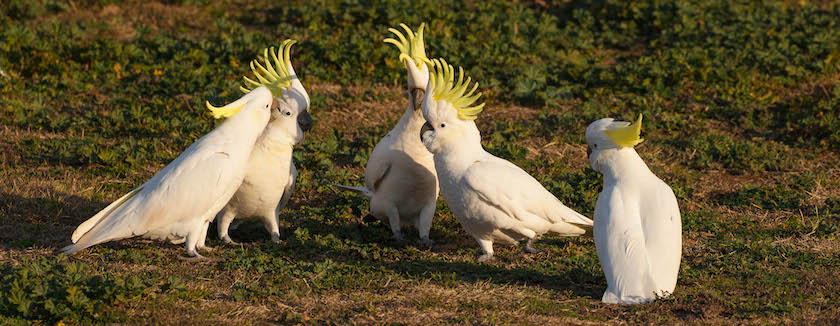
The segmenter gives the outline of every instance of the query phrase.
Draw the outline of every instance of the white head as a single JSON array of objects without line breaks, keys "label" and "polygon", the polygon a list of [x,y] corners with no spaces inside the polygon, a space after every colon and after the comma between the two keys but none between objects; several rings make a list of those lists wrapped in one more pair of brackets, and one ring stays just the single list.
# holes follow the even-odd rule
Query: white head
[{"label": "white head", "polygon": [[312,125],[312,120],[309,112],[310,100],[306,91],[292,67],[290,57],[290,47],[297,42],[293,40],[285,40],[276,53],[273,47],[269,49],[264,49],[264,60],[265,66],[261,65],[257,60],[253,60],[250,65],[253,72],[258,81],[251,80],[247,77],[243,77],[247,86],[240,87],[241,91],[248,92],[250,87],[267,87],[273,94],[277,109],[271,111],[271,116],[268,126],[268,130],[275,135],[279,131],[281,135],[286,137],[296,144],[301,142],[304,138],[304,132],[309,131]]},{"label": "white head", "polygon": [[641,114],[635,123],[631,124],[625,121],[616,121],[611,118],[606,118],[600,119],[590,124],[587,128],[585,136],[588,146],[587,152],[590,165],[597,171],[602,172],[600,161],[602,155],[628,148],[632,150],[633,147],[644,140],[639,138],[641,130],[642,115]]},{"label": "white head", "polygon": [[480,133],[475,125],[474,121],[483,108],[484,103],[470,107],[480,96],[481,92],[473,95],[478,86],[476,82],[470,91],[466,92],[470,82],[471,78],[464,79],[463,69],[459,67],[459,76],[456,82],[454,78],[454,68],[443,60],[434,59],[434,65],[436,70],[430,77],[422,107],[423,116],[427,121],[421,129],[420,137],[426,148],[433,154],[456,150],[464,144],[480,144]]}]

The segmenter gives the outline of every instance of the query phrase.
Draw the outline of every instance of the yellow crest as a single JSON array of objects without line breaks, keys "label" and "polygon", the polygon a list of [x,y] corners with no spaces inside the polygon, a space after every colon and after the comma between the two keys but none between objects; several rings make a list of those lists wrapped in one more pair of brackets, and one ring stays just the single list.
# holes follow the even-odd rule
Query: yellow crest
[{"label": "yellow crest", "polygon": [[223,118],[227,118],[232,116],[236,114],[244,107],[244,103],[238,106],[231,106],[215,107],[211,105],[209,101],[206,101],[206,106],[212,113],[215,119]]},{"label": "yellow crest", "polygon": [[[255,81],[244,76],[245,86],[241,86],[240,89],[243,93],[247,93],[257,87],[265,87],[269,89],[274,97],[282,97],[282,90],[287,89],[291,84],[291,76],[288,68],[290,64],[290,47],[298,41],[292,40],[285,40],[275,54],[273,47],[264,49],[264,60],[265,66],[261,65],[256,59],[250,62],[251,69],[258,81]],[[272,59],[274,63],[272,66]]]},{"label": "yellow crest", "polygon": [[411,59],[417,67],[418,69],[422,69],[422,64],[432,65],[431,61],[426,57],[425,50],[425,46],[423,38],[423,34],[425,23],[421,24],[416,34],[406,25],[401,23],[400,26],[406,30],[406,37],[398,30],[394,28],[387,29],[399,38],[399,41],[393,38],[388,38],[384,40],[384,42],[394,44],[400,51],[399,60],[407,62]]},{"label": "yellow crest", "polygon": [[458,114],[459,119],[466,120],[475,120],[484,107],[484,103],[469,107],[483,94],[481,93],[473,94],[478,86],[477,81],[468,93],[466,91],[472,78],[468,77],[464,81],[464,75],[463,68],[459,66],[459,75],[457,83],[454,78],[454,69],[452,65],[447,64],[444,59],[435,59],[431,61],[435,68],[434,71],[430,71],[430,81],[433,91],[433,101],[445,100],[451,103]]},{"label": "yellow crest", "polygon": [[640,114],[638,119],[635,123],[613,130],[605,130],[604,132],[614,143],[620,147],[633,147],[643,141],[645,139],[640,138],[642,115]]},{"label": "yellow crest", "polygon": [[[294,40],[285,40],[275,54],[274,47],[264,49],[263,55],[265,66],[261,65],[257,60],[253,60],[250,64],[251,69],[258,81],[243,77],[245,81],[245,86],[240,86],[240,90],[245,94],[256,88],[260,87],[264,87],[268,88],[274,97],[282,97],[282,90],[286,89],[291,86],[291,76],[288,68],[290,64],[290,47],[297,42]],[[244,106],[244,104],[237,106],[214,107],[207,101],[206,106],[212,113],[215,119],[230,117],[238,113]],[[272,66],[272,59],[274,63]]]}]

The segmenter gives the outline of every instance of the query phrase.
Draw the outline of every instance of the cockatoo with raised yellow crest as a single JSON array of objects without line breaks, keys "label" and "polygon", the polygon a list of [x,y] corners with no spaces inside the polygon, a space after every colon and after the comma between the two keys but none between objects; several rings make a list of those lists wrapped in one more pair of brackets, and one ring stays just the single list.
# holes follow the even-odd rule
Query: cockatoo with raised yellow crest
[{"label": "cockatoo with raised yellow crest", "polygon": [[506,160],[497,157],[485,151],[481,144],[481,137],[474,121],[483,108],[484,104],[473,105],[482,93],[476,93],[477,83],[468,91],[471,78],[464,79],[464,71],[460,67],[456,81],[454,68],[443,60],[434,59],[435,70],[430,78],[422,108],[423,115],[427,121],[421,129],[420,136],[425,146],[434,156],[434,161],[443,197],[449,207],[468,234],[475,238],[484,253],[477,260],[485,261],[493,258],[493,243],[497,241],[512,243],[526,239],[523,252],[537,252],[531,245],[541,235],[551,232],[566,236],[585,234],[585,229],[592,225],[592,220],[565,206],[528,173]]},{"label": "cockatoo with raised yellow crest", "polygon": [[651,172],[633,147],[642,141],[640,137],[642,115],[632,124],[607,118],[595,121],[587,128],[585,136],[589,147],[589,161],[593,169],[603,174],[603,189],[596,202],[593,231],[598,257],[607,280],[607,288],[602,298],[605,303],[642,303],[673,293],[676,284],[681,257],[681,218],[677,200],[671,188]]},{"label": "cockatoo with raised yellow crest", "polygon": [[408,77],[409,101],[405,112],[395,127],[377,144],[369,157],[365,172],[365,187],[334,186],[361,193],[370,198],[370,213],[379,218],[388,220],[394,239],[402,240],[401,226],[414,225],[419,231],[420,240],[427,245],[433,244],[429,236],[439,191],[432,156],[416,136],[425,121],[422,114],[420,103],[424,96],[429,76],[430,62],[426,56],[423,37],[424,23],[415,34],[405,23],[400,26],[407,31],[405,35],[393,28],[388,29],[400,39],[387,38],[384,42],[394,44],[400,51],[399,59],[405,63]]},{"label": "cockatoo with raised yellow crest", "polygon": [[219,236],[224,242],[235,244],[228,234],[233,219],[255,219],[261,221],[275,243],[280,241],[279,226],[280,220],[279,213],[286,205],[294,189],[297,172],[292,160],[293,147],[302,141],[305,133],[311,129],[312,121],[309,111],[310,101],[307,93],[292,67],[290,57],[290,47],[297,42],[286,39],[275,54],[274,48],[264,50],[265,67],[255,60],[251,62],[251,68],[258,81],[244,77],[247,87],[240,87],[241,91],[246,93],[255,87],[268,87],[279,105],[277,110],[272,110],[272,114],[266,128],[258,138],[247,164],[247,173],[241,185],[229,202],[217,216],[216,220]]},{"label": "cockatoo with raised yellow crest", "polygon": [[73,244],[61,249],[68,254],[105,242],[133,237],[139,237],[162,240],[184,239],[187,253],[194,260],[204,260],[197,250],[205,248],[206,233],[209,224],[217,212],[228,203],[242,182],[251,153],[257,140],[269,122],[271,111],[279,110],[280,106],[267,87],[258,87],[230,104],[217,108],[209,106],[216,116],[228,117],[225,121],[191,145],[173,161],[148,181],[117,200],[77,227],[71,238]]}]

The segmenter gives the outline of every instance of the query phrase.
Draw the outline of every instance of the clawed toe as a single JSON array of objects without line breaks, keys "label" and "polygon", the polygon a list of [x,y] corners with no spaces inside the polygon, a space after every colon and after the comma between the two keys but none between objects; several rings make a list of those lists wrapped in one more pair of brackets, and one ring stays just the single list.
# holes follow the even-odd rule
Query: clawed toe
[{"label": "clawed toe", "polygon": [[222,238],[223,242],[228,245],[232,245],[236,246],[241,245],[240,243],[236,242],[229,238]]},{"label": "clawed toe", "polygon": [[428,246],[430,246],[434,245],[435,242],[432,240],[428,238],[420,238],[422,239],[418,240],[418,243]]},{"label": "clawed toe", "polygon": [[527,247],[523,248],[523,250],[524,253],[533,254],[541,253],[542,251],[543,250],[531,247]]},{"label": "clawed toe", "polygon": [[226,260],[223,258],[218,258],[216,257],[210,258],[202,256],[203,255],[196,254],[195,256],[191,257],[182,256],[178,256],[178,259],[184,261],[193,263],[206,262],[223,262]]},{"label": "clawed toe", "polygon": [[525,244],[522,249],[523,253],[535,254],[538,253],[542,252],[542,250],[534,248],[532,245],[536,242],[536,238],[531,238],[526,241]]},{"label": "clawed toe", "polygon": [[477,259],[477,261],[482,262],[487,262],[493,260],[493,255],[489,254],[482,254],[484,255],[480,255]]},{"label": "clawed toe", "polygon": [[280,239],[280,237],[279,233],[275,232],[272,232],[271,235],[271,241],[276,244],[280,244],[284,242]]}]

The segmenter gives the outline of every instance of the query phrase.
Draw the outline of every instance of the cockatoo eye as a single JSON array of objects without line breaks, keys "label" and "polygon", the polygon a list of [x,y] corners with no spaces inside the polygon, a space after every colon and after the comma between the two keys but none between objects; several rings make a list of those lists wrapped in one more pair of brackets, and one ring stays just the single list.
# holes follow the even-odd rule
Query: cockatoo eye
[{"label": "cockatoo eye", "polygon": [[290,116],[291,114],[291,112],[285,112],[285,115]]},{"label": "cockatoo eye", "polygon": [[441,124],[440,127],[443,128],[446,126],[445,124]]}]

